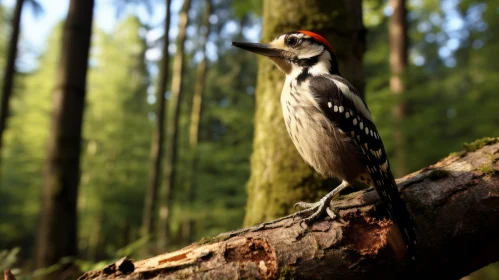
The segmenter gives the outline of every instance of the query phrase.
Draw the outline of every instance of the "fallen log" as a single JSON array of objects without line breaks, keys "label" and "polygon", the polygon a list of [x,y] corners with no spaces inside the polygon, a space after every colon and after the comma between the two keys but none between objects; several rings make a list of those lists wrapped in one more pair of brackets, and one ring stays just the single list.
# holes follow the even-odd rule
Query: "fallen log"
[{"label": "fallen log", "polygon": [[213,238],[206,238],[180,250],[139,261],[124,259],[104,269],[85,273],[80,279],[274,279],[458,279],[492,262],[499,260],[499,146],[498,139],[489,138],[466,146],[468,151],[452,155],[431,166],[397,180],[398,185],[415,221],[418,239],[416,259],[412,260],[406,257],[404,247],[397,240],[397,229],[387,217],[387,213],[379,203],[378,195],[371,189],[347,195],[331,203],[339,210],[339,219],[332,221],[328,218],[303,229],[291,216],[243,230],[225,233]]}]

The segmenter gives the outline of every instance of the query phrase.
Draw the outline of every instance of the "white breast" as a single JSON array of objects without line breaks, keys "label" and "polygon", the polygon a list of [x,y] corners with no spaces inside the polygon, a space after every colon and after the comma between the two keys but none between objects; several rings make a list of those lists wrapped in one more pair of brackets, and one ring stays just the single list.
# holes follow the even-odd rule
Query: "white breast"
[{"label": "white breast", "polygon": [[343,179],[350,179],[349,172],[345,170],[345,166],[357,165],[357,161],[351,151],[348,141],[343,133],[321,112],[317,103],[308,88],[307,82],[302,82],[299,86],[295,79],[287,79],[283,88],[281,95],[281,102],[285,124],[289,134],[293,142],[303,159],[308,163],[319,173],[328,177],[339,177]]}]

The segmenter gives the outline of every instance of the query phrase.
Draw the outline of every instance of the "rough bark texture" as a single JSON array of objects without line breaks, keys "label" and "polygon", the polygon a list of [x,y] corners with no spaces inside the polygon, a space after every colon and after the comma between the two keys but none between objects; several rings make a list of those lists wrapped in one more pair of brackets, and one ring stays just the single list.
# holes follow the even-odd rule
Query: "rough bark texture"
[{"label": "rough bark texture", "polygon": [[[44,180],[40,228],[37,234],[38,239],[36,260],[37,268],[47,267],[56,263],[63,257],[77,256],[77,200],[80,171],[81,132],[86,89],[86,77],[90,44],[94,0],[71,0],[63,34],[61,55],[54,95],[54,104],[52,116],[51,127],[44,173]],[[46,279],[61,279],[54,275],[47,275]]]},{"label": "rough bark texture", "polygon": [[165,166],[164,191],[163,205],[161,207],[159,215],[160,223],[160,228],[158,232],[158,248],[165,248],[167,244],[168,230],[169,223],[168,219],[171,201],[171,189],[175,181],[176,171],[178,132],[180,113],[180,107],[182,95],[182,79],[184,64],[184,46],[186,35],[186,29],[189,21],[188,14],[191,4],[191,0],[184,0],[179,16],[178,34],[176,48],[176,52],[173,63],[172,82],[171,92],[172,96],[169,104],[171,113],[168,123],[167,130],[167,154]]},{"label": "rough bark texture", "polygon": [[14,11],[12,22],[12,30],[11,37],[9,43],[7,62],[6,67],[4,73],[2,90],[2,94],[0,104],[0,160],[1,157],[3,133],[6,127],[6,123],[9,113],[9,104],[11,96],[12,96],[14,80],[15,68],[15,62],[17,55],[17,45],[19,40],[20,28],[20,24],[22,11],[24,0],[17,0],[16,5]]},{"label": "rough bark texture", "polygon": [[164,133],[165,107],[165,96],[168,77],[169,62],[170,58],[168,50],[169,42],[170,14],[171,0],[165,0],[166,9],[165,13],[164,34],[162,53],[162,58],[160,64],[160,70],[158,78],[158,84],[156,90],[156,100],[157,104],[156,119],[156,123],[151,150],[151,171],[149,179],[149,183],[145,199],[144,213],[143,218],[143,236],[151,236],[154,232],[155,218],[156,203],[158,199],[157,195],[158,191],[161,171],[161,163],[163,155]]},{"label": "rough bark texture", "polygon": [[114,264],[104,270],[88,272],[79,279],[309,279],[458,279],[475,270],[499,259],[499,142],[472,152],[450,156],[433,165],[398,180],[399,188],[408,204],[408,208],[415,219],[418,239],[416,260],[407,260],[404,255],[405,246],[399,244],[398,230],[386,217],[386,212],[379,204],[379,199],[373,189],[350,194],[331,204],[339,210],[339,220],[318,222],[305,229],[290,218],[285,218],[275,223],[261,225],[236,232],[231,232],[193,244],[181,250],[134,263],[133,269],[120,269]]},{"label": "rough bark texture", "polygon": [[[291,141],[284,125],[280,101],[280,96],[285,76],[267,59],[260,59],[259,66],[256,99],[255,128],[253,150],[251,161],[251,175],[247,186],[248,198],[244,225],[250,225],[282,216],[290,212],[294,203],[301,200],[311,201],[318,199],[321,193],[329,192],[337,184],[326,181],[317,175],[301,158]],[[362,9],[360,0],[343,0],[339,1],[317,0],[309,1],[265,0],[264,5],[263,24],[264,28],[262,41],[269,41],[283,33],[294,30],[303,29],[318,32],[327,38],[335,50],[339,62],[340,72],[363,93],[364,87],[364,76],[362,65],[362,58],[365,42],[365,32],[362,21]]]},{"label": "rough bark texture", "polygon": [[408,64],[408,29],[406,17],[407,13],[405,0],[390,0],[389,4],[392,9],[392,14],[389,21],[390,55],[390,67],[391,71],[390,86],[391,93],[400,99],[393,107],[392,113],[395,124],[395,128],[393,134],[395,146],[395,156],[394,160],[395,166],[394,171],[398,176],[407,174],[406,157],[405,136],[401,127],[401,122],[407,114],[407,104],[401,97],[405,90],[405,83],[403,75]]}]

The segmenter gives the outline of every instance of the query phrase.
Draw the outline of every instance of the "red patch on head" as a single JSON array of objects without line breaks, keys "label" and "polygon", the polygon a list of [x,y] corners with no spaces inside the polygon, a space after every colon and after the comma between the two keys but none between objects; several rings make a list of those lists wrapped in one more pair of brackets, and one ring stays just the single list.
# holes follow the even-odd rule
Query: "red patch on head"
[{"label": "red patch on head", "polygon": [[299,30],[297,31],[307,36],[311,37],[315,40],[321,43],[325,46],[327,47],[330,52],[334,53],[334,51],[330,43],[322,36],[316,33],[309,31],[303,30]]}]

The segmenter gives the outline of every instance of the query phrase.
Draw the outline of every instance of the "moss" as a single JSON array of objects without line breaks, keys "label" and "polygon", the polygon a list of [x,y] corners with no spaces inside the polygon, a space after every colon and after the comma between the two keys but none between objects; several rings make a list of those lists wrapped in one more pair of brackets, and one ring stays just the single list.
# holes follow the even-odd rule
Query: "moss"
[{"label": "moss", "polygon": [[466,154],[466,153],[465,151],[461,151],[459,152],[452,152],[448,155],[451,156],[453,156],[460,157]]},{"label": "moss", "polygon": [[475,142],[468,143],[464,143],[463,146],[466,152],[473,152],[485,146],[493,144],[498,142],[499,140],[499,138],[486,137],[481,139],[480,139],[473,141]]},{"label": "moss", "polygon": [[438,169],[434,169],[436,170],[432,170],[427,176],[429,179],[434,181],[437,180],[447,177],[450,175],[450,172],[446,170]]},{"label": "moss", "polygon": [[204,237],[200,240],[197,243],[200,245],[206,244],[210,244],[224,241],[230,238],[230,235],[221,235],[223,236],[208,237]]},{"label": "moss", "polygon": [[281,268],[279,274],[279,280],[294,280],[295,278],[295,272],[293,268],[289,266],[285,266]]},{"label": "moss", "polygon": [[497,171],[492,167],[491,163],[487,163],[489,164],[485,164],[475,169],[478,171],[482,173],[486,176],[490,176],[494,175]]}]

